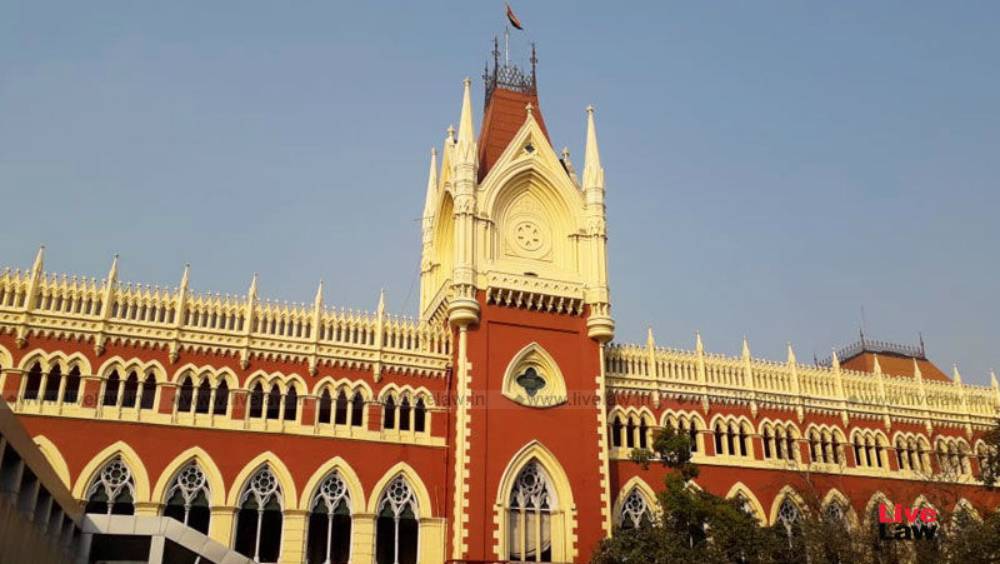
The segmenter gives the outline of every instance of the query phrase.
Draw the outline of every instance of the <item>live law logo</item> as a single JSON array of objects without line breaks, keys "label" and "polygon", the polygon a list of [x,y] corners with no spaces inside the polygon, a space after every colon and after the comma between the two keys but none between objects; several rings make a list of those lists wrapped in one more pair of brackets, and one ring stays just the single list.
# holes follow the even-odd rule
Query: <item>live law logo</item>
[{"label": "live law logo", "polygon": [[897,504],[892,508],[880,503],[879,510],[879,535],[881,540],[933,540],[939,528],[937,511],[931,508],[923,507],[911,508]]}]

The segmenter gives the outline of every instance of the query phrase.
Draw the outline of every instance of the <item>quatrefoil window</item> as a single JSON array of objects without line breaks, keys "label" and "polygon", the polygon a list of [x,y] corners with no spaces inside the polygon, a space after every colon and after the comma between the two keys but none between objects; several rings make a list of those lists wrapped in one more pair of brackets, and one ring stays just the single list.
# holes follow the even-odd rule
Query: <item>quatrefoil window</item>
[{"label": "quatrefoil window", "polygon": [[529,397],[534,397],[538,391],[545,387],[546,383],[545,379],[539,375],[534,367],[529,367],[527,370],[516,378],[516,383],[525,390]]}]

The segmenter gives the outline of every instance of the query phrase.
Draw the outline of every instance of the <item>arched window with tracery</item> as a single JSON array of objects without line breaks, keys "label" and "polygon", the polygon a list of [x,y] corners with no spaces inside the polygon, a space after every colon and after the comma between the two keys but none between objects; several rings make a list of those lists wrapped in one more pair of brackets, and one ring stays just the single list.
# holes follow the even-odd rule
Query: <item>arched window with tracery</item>
[{"label": "arched window with tracery", "polygon": [[87,491],[87,501],[84,512],[121,515],[134,515],[135,490],[134,479],[130,469],[120,456],[115,456],[106,463],[96,475]]},{"label": "arched window with tracery", "polygon": [[652,525],[652,514],[644,496],[642,495],[637,487],[633,487],[623,503],[621,509],[621,513],[619,517],[619,526],[623,529],[636,529],[646,527]]},{"label": "arched window with tracery", "polygon": [[847,524],[846,511],[843,505],[838,501],[830,501],[823,510],[823,516],[827,523],[840,527],[846,528]]},{"label": "arched window with tracery", "polygon": [[259,562],[276,562],[279,558],[283,521],[282,491],[276,477],[271,469],[265,465],[256,471],[247,483],[240,498],[237,516],[235,542],[234,548],[238,552]]},{"label": "arched window with tracery", "polygon": [[209,496],[210,492],[205,474],[198,464],[193,461],[185,465],[176,475],[166,493],[166,500],[163,512],[165,516],[173,518],[203,533],[208,534],[210,518]]},{"label": "arched window with tracery", "polygon": [[376,534],[376,563],[381,564],[417,564],[418,533],[418,509],[416,499],[411,487],[402,475],[394,478],[385,489],[377,507]]},{"label": "arched window with tracery", "polygon": [[339,474],[335,472],[325,478],[318,488],[311,501],[307,545],[307,563],[340,564],[348,562],[350,554],[352,519],[349,493],[343,480]]},{"label": "arched window with tracery", "polygon": [[516,479],[509,497],[508,516],[508,556],[510,561],[533,562],[552,562],[552,527],[551,518],[555,503],[555,499],[547,476],[537,461],[532,461],[521,470]]},{"label": "arched window with tracery", "polygon": [[787,537],[789,549],[793,548],[796,539],[801,536],[801,512],[795,503],[786,496],[780,505],[777,518],[777,523],[781,525]]}]

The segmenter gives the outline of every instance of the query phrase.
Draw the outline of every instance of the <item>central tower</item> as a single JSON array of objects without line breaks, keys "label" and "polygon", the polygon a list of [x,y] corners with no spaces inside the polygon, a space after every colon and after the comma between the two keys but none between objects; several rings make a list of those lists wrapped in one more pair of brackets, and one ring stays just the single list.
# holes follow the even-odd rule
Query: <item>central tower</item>
[{"label": "central tower", "polygon": [[587,108],[586,150],[582,179],[576,172],[565,149],[560,156],[554,150],[540,110],[534,47],[529,71],[501,62],[495,41],[492,65],[486,67],[484,116],[478,139],[474,133],[471,81],[465,80],[458,132],[449,127],[438,168],[436,153],[432,153],[424,214],[421,280],[421,317],[428,323],[447,323],[456,334],[454,367],[450,473],[451,501],[449,555],[456,560],[513,560],[572,561],[588,558],[593,540],[610,532],[603,366],[603,345],[613,337],[607,276],[605,190],[592,108]]}]

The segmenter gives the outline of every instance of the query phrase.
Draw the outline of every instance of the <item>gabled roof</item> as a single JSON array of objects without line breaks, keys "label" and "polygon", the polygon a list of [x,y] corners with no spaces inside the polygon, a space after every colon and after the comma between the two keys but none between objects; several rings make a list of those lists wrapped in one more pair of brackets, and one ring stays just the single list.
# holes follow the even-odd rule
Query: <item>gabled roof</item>
[{"label": "gabled roof", "polygon": [[478,143],[479,155],[479,182],[483,179],[513,139],[527,118],[527,104],[532,104],[534,118],[547,138],[551,142],[539,106],[537,91],[523,92],[501,87],[497,87],[489,92]]}]

